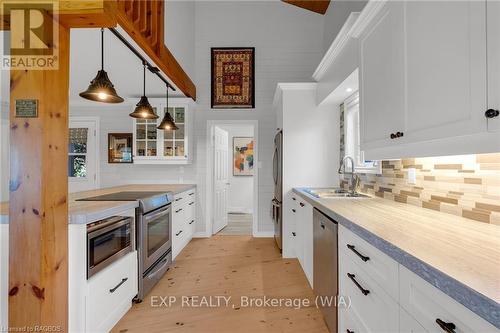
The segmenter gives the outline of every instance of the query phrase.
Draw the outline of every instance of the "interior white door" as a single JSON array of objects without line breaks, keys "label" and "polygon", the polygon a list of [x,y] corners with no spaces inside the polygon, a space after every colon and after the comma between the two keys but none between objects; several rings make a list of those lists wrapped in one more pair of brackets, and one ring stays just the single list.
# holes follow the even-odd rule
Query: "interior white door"
[{"label": "interior white door", "polygon": [[93,120],[86,120],[70,119],[69,131],[68,156],[68,187],[69,192],[75,192],[91,190],[98,188],[97,161],[97,156],[98,152],[97,148],[97,121]]},{"label": "interior white door", "polygon": [[229,173],[229,159],[228,132],[221,129],[222,128],[215,127],[214,132],[214,198],[213,235],[225,227],[228,223],[227,205],[228,197]]},{"label": "interior white door", "polygon": [[[487,48],[488,52],[487,56],[488,60],[488,68],[487,72],[488,76],[488,109],[500,110],[500,19],[500,1],[488,0],[486,4],[487,6]],[[496,117],[488,119],[488,131],[493,132],[500,132],[500,116],[496,116]]]}]

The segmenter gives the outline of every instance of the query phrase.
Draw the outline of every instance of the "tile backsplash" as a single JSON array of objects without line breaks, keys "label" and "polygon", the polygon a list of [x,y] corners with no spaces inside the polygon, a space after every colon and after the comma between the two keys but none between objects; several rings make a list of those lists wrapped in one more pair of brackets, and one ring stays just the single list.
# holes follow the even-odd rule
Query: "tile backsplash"
[{"label": "tile backsplash", "polygon": [[[361,178],[360,191],[383,198],[464,217],[480,222],[500,225],[500,153],[490,154],[432,157],[382,161],[382,174],[360,174]],[[408,184],[408,171],[411,167],[416,170],[416,184]],[[343,186],[347,186],[347,178],[341,182]]]}]

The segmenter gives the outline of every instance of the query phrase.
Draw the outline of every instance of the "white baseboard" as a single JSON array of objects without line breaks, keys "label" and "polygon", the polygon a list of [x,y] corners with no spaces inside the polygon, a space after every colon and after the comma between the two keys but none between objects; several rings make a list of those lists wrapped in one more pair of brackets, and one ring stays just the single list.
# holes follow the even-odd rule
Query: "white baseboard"
[{"label": "white baseboard", "polygon": [[211,237],[211,234],[210,234],[206,232],[196,232],[193,234],[193,238],[207,238]]},{"label": "white baseboard", "polygon": [[253,237],[260,238],[273,238],[274,236],[274,231],[259,231],[255,233],[254,232]]},{"label": "white baseboard", "polygon": [[240,214],[253,214],[253,210],[252,208],[238,207],[228,207],[228,212],[229,214],[233,213]]}]

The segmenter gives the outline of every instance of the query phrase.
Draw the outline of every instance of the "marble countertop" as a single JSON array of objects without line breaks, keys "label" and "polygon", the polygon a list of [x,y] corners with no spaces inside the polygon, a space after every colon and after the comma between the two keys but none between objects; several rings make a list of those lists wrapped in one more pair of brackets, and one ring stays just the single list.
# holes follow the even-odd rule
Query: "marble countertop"
[{"label": "marble countertop", "polygon": [[500,227],[440,212],[425,209],[380,198],[328,199],[318,199],[298,188],[292,190],[315,207],[436,287],[500,329]]},{"label": "marble countertop", "polygon": [[[136,184],[132,185],[126,185],[95,190],[71,193],[69,196],[70,199],[68,204],[69,216],[69,224],[84,224],[99,220],[127,210],[136,208],[139,204],[135,201],[75,201],[78,199],[95,196],[124,191],[159,191],[172,192],[178,194],[196,187],[194,184]],[[7,201],[0,203],[0,224],[8,223],[9,207]]]}]

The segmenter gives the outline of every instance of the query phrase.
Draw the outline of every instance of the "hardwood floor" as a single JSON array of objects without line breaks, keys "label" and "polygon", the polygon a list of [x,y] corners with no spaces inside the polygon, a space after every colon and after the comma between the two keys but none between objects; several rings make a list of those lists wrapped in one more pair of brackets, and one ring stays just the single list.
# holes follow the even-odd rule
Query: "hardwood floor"
[{"label": "hardwood floor", "polygon": [[[135,332],[202,332],[206,333],[247,332],[304,332],[313,333],[328,332],[320,312],[314,305],[314,296],[305,276],[296,259],[282,259],[271,238],[253,238],[249,236],[215,236],[207,239],[195,239],[182,251],[171,269],[140,305],[136,304],[114,328],[112,332],[130,333]],[[242,296],[258,298],[268,297],[310,299],[312,306],[297,309],[290,307],[246,307],[241,301]],[[191,297],[191,302],[197,300],[196,296],[212,296],[212,303],[215,303],[215,296],[232,296],[227,307],[223,300],[220,306],[189,307],[182,304],[182,296]],[[171,306],[158,306],[161,302],[159,296],[177,298]]]},{"label": "hardwood floor", "polygon": [[252,235],[252,231],[253,215],[251,214],[243,214],[229,213],[228,216],[228,225],[221,230],[217,235]]}]

